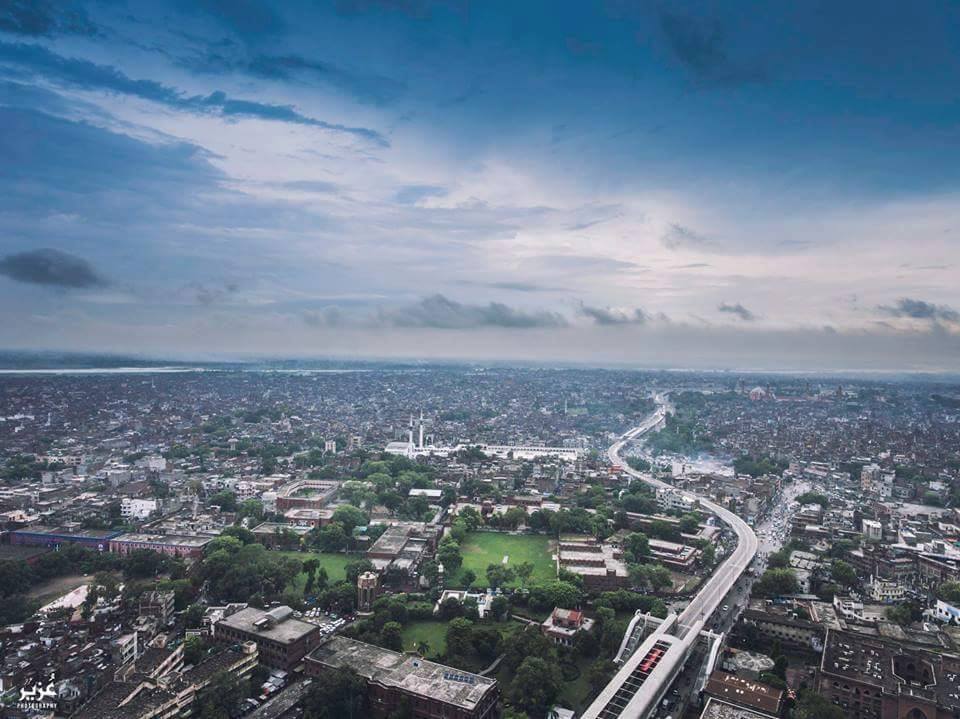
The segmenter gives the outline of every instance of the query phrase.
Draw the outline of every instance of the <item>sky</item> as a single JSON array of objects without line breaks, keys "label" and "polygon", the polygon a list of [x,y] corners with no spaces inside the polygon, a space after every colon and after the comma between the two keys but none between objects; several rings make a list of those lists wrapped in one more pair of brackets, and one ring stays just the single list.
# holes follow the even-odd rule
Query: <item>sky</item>
[{"label": "sky", "polygon": [[960,6],[950,2],[747,2],[334,0],[326,3],[254,0],[0,0],[0,347],[223,357],[244,355],[493,359],[695,368],[960,370],[960,21]]}]

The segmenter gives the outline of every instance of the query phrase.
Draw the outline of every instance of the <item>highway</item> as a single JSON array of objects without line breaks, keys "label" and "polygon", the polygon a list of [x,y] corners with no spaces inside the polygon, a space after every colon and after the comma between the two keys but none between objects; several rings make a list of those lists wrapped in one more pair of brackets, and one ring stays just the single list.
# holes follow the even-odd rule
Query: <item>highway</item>
[{"label": "highway", "polygon": [[[653,711],[680,669],[699,634],[753,560],[759,546],[758,538],[746,522],[734,513],[704,497],[683,491],[686,496],[695,498],[703,509],[714,514],[734,531],[738,540],[736,548],[716,569],[681,614],[670,616],[660,637],[654,632],[624,664],[614,677],[582,715],[582,719],[646,719]],[[667,399],[662,395],[657,395],[658,408],[639,425],[621,436],[607,451],[611,464],[622,466],[625,473],[656,488],[675,489],[671,485],[656,479],[651,475],[632,469],[620,454],[625,446],[659,427],[665,420]],[[667,648],[658,664],[649,670],[639,664],[646,647],[656,645]]]}]

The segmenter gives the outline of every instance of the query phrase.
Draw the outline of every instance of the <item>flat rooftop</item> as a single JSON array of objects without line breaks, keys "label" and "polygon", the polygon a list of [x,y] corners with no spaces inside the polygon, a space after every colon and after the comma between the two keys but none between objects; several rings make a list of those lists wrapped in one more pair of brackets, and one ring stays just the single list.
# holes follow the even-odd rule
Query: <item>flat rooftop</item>
[{"label": "flat rooftop", "polygon": [[721,671],[716,671],[711,674],[706,686],[706,692],[712,696],[730,701],[770,715],[778,715],[783,695],[783,691],[766,684],[752,681]]},{"label": "flat rooftop", "polygon": [[758,712],[753,710],[732,705],[714,698],[710,698],[704,708],[703,712],[700,716],[700,719],[771,719],[771,715]]},{"label": "flat rooftop", "polygon": [[288,616],[280,621],[259,627],[255,623],[270,616],[266,611],[252,607],[247,607],[220,620],[215,626],[214,635],[217,627],[224,626],[282,644],[292,643],[305,636],[318,631],[318,626]]},{"label": "flat rooftop", "polygon": [[43,525],[33,525],[12,531],[11,534],[32,535],[46,535],[67,536],[81,538],[86,538],[105,539],[114,537],[122,533],[120,530],[106,530],[58,527],[51,527]]},{"label": "flat rooftop", "polygon": [[389,687],[395,687],[420,696],[426,697],[468,710],[474,709],[488,693],[496,687],[496,680],[425,660],[412,655],[406,655],[340,636],[335,636],[318,647],[309,658],[331,668],[348,668],[367,679]]},{"label": "flat rooftop", "polygon": [[145,543],[169,545],[173,545],[192,548],[200,548],[211,542],[211,537],[186,535],[156,534],[146,534],[128,533],[113,538],[113,542],[136,543]]}]

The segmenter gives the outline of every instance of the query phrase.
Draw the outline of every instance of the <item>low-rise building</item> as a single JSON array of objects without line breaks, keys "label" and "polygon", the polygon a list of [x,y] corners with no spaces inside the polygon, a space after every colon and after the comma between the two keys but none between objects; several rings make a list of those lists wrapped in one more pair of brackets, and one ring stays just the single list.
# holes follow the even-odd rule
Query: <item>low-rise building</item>
[{"label": "low-rise building", "polygon": [[555,608],[551,614],[541,625],[541,631],[547,638],[556,644],[566,646],[572,646],[575,638],[579,632],[592,630],[595,620],[585,617],[582,611],[559,608]]}]

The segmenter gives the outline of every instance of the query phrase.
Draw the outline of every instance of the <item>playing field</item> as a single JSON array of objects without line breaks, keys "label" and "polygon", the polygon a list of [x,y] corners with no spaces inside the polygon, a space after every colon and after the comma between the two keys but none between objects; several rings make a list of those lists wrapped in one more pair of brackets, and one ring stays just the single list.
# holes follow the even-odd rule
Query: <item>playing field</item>
[{"label": "playing field", "polygon": [[[325,569],[330,584],[346,578],[345,568],[347,564],[364,559],[366,555],[360,554],[328,553],[317,553],[293,551],[278,551],[277,554],[294,558],[302,562],[312,559],[317,559],[321,568]],[[302,591],[306,580],[306,573],[300,573],[294,580],[292,584]]]},{"label": "playing field", "polygon": [[463,571],[469,569],[477,574],[473,587],[487,587],[486,569],[491,564],[503,564],[506,557],[506,566],[514,567],[523,562],[531,562],[535,567],[528,584],[556,579],[556,572],[548,537],[541,535],[516,535],[504,533],[484,532],[475,532],[468,534],[461,546],[463,564],[457,578],[446,583],[451,587],[462,586],[461,576]]}]

